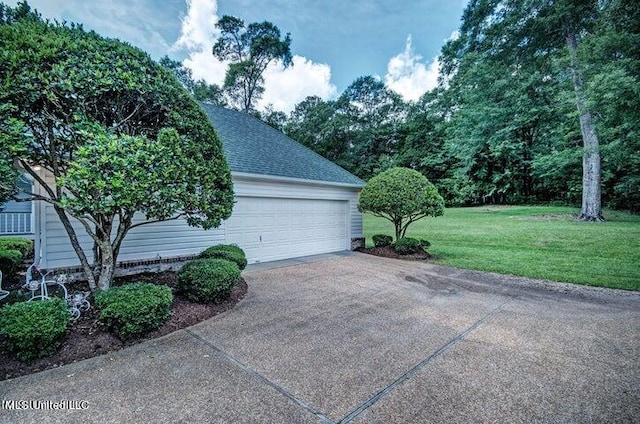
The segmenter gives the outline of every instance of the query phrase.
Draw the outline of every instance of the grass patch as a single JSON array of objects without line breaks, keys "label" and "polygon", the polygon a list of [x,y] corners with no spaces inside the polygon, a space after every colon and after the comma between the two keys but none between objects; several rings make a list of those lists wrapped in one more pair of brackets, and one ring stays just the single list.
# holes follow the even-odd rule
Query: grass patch
[{"label": "grass patch", "polygon": [[[406,236],[429,240],[432,244],[428,251],[438,256],[437,263],[457,267],[588,285],[634,290],[640,290],[640,216],[606,210],[604,214],[607,221],[603,223],[590,223],[576,222],[572,217],[580,211],[574,208],[538,206],[489,206],[469,208],[447,208],[443,217],[426,218],[411,225]],[[364,226],[368,247],[372,245],[371,237],[375,234],[394,234],[393,225],[388,221],[365,213]]]}]

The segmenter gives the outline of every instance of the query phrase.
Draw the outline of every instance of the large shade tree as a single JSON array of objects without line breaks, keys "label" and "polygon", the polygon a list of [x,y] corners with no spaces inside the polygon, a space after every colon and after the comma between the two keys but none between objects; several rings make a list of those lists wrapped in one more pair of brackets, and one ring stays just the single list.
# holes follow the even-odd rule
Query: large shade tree
[{"label": "large shade tree", "polygon": [[184,65],[180,62],[172,59],[167,56],[163,56],[159,61],[160,64],[173,72],[178,80],[189,92],[196,100],[224,107],[227,105],[222,88],[215,84],[209,84],[204,79],[194,80],[192,70]]},{"label": "large shade tree", "polygon": [[[611,3],[594,0],[471,0],[463,15],[459,38],[448,42],[443,49],[443,81],[454,89],[458,96],[458,108],[451,135],[458,146],[463,139],[468,148],[464,153],[469,171],[476,174],[474,167],[479,168],[487,185],[496,189],[518,192],[528,197],[533,193],[532,169],[535,149],[554,137],[552,133],[562,131],[567,139],[572,138],[570,133],[577,128],[582,145],[582,208],[579,219],[593,221],[601,220],[601,144],[596,116],[600,113],[588,97],[587,88],[591,76],[588,67],[594,52],[587,50],[585,42],[593,38],[604,9]],[[570,104],[574,121],[568,131],[557,123],[552,131],[549,126],[553,119],[566,120],[558,111]]]},{"label": "large shade tree", "polygon": [[225,15],[217,22],[216,27],[221,33],[212,50],[214,56],[223,61],[229,61],[230,64],[225,77],[224,88],[233,102],[241,111],[250,112],[254,110],[256,101],[260,99],[264,90],[264,80],[263,75],[269,64],[279,62],[286,68],[292,64],[292,57],[290,49],[291,37],[288,33],[282,38],[279,28],[270,22],[252,23],[246,26],[243,20],[232,16]]},{"label": "large shade tree", "polygon": [[[231,177],[216,133],[204,113],[170,71],[156,63],[144,52],[120,41],[104,38],[77,25],[48,22],[23,2],[15,8],[2,6],[0,12],[0,104],[6,105],[4,118],[12,130],[0,133],[4,152],[7,147],[13,161],[36,181],[42,189],[31,198],[51,204],[67,233],[92,290],[109,288],[122,242],[130,229],[153,222],[184,217],[189,224],[209,228],[217,226],[232,213],[233,197]],[[78,222],[94,242],[94,259],[90,259],[79,240],[78,226]],[[135,212],[143,212],[145,220],[134,219]]]}]

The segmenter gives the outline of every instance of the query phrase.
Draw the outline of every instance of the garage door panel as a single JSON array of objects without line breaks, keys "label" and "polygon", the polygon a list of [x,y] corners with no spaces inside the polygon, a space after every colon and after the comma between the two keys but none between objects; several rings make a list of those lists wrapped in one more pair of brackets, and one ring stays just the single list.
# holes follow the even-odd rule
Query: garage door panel
[{"label": "garage door panel", "polygon": [[245,250],[249,262],[267,261],[335,251],[345,250],[347,245],[347,216],[348,206],[346,201],[247,197],[237,197],[232,217],[225,222],[226,236],[228,243],[236,243]]}]

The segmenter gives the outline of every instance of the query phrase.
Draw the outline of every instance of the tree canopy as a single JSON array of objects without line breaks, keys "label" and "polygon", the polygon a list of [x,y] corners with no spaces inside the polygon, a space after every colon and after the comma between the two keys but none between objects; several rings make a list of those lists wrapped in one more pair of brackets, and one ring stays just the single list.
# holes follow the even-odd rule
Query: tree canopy
[{"label": "tree canopy", "polygon": [[172,59],[167,56],[165,56],[160,59],[159,63],[163,66],[172,71],[178,80],[196,100],[224,107],[227,105],[223,89],[217,85],[207,83],[204,79],[194,80],[191,69],[185,66],[180,62]]},{"label": "tree canopy", "polygon": [[10,106],[3,103],[0,107],[0,112],[2,117],[0,123],[0,211],[2,206],[11,196],[17,193],[16,181],[18,177],[18,173],[16,169],[13,165],[14,161],[11,152],[14,147],[15,141],[20,138],[22,126],[20,122],[13,120],[8,117]]},{"label": "tree canopy", "polygon": [[[142,212],[148,222],[185,217],[188,223],[206,228],[216,227],[231,214],[233,202],[231,176],[218,138],[206,115],[170,71],[155,62],[144,52],[118,40],[104,38],[77,25],[46,21],[25,3],[20,3],[16,8],[0,7],[0,104],[7,105],[0,140],[9,147],[10,158],[42,187],[42,193],[32,193],[32,199],[50,203],[59,217],[80,260],[91,288],[108,289],[121,244],[128,230],[144,223],[134,221],[134,213]],[[90,261],[80,245],[72,218],[78,221],[94,241],[95,259]]]},{"label": "tree canopy", "polygon": [[600,219],[598,189],[604,206],[640,212],[640,148],[638,102],[640,91],[640,10],[633,0],[582,1],[504,0],[472,0],[463,14],[458,37],[447,42],[441,50],[439,85],[416,102],[390,101],[395,94],[371,77],[360,77],[336,100],[309,98],[297,105],[284,126],[287,134],[364,179],[393,166],[403,166],[418,170],[437,186],[449,204],[466,205],[497,203],[561,202],[578,206],[588,199],[589,206],[582,205],[584,219]]},{"label": "tree canopy", "polygon": [[285,67],[292,66],[292,57],[290,49],[291,37],[288,32],[283,39],[278,27],[270,22],[252,23],[246,26],[243,20],[232,16],[225,15],[215,24],[221,33],[212,50],[214,56],[221,60],[230,62],[225,79],[224,88],[236,107],[245,112],[250,112],[254,110],[256,101],[260,99],[264,90],[264,81],[263,74],[269,64],[275,62],[280,62]]},{"label": "tree canopy", "polygon": [[367,182],[360,195],[358,209],[362,212],[370,212],[377,216],[387,219],[394,224],[396,240],[404,237],[410,224],[428,216],[436,217],[444,214],[444,200],[434,185],[418,172],[409,168],[395,167],[376,175]]}]

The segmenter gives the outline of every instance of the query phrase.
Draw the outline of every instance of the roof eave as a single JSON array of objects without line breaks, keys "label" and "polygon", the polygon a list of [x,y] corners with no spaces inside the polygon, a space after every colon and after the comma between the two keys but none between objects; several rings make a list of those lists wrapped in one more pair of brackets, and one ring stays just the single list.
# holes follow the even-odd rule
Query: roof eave
[{"label": "roof eave", "polygon": [[330,186],[356,189],[360,190],[365,186],[364,182],[360,184],[329,181],[318,180],[314,180],[298,178],[281,176],[249,173],[232,171],[231,173],[232,177],[251,180],[288,182],[289,183],[298,183],[312,185]]}]

